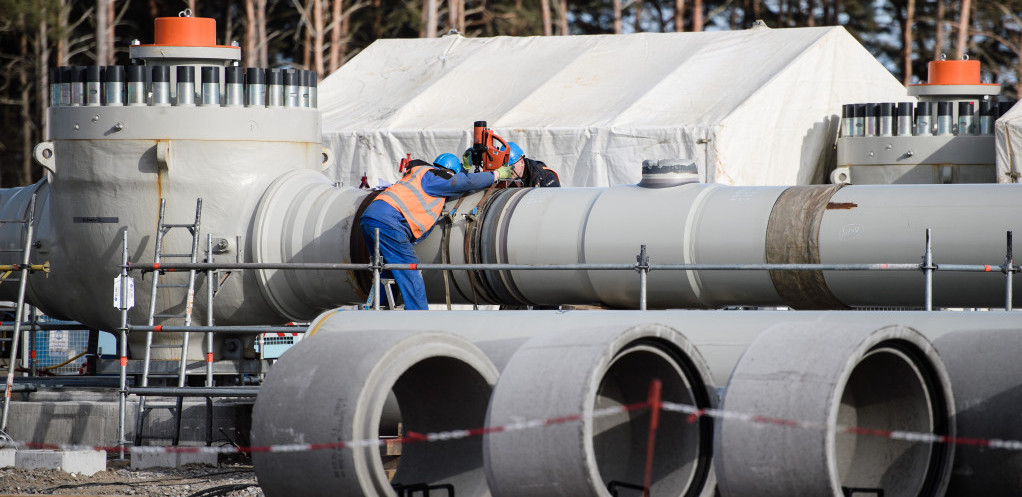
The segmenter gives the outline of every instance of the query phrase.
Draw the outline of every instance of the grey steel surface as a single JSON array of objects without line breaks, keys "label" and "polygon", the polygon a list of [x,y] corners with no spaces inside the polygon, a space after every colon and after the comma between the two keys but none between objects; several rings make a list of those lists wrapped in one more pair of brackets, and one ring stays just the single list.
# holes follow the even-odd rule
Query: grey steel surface
[{"label": "grey steel surface", "polygon": [[922,164],[945,165],[993,165],[996,159],[994,135],[958,135],[956,136],[932,136],[842,137],[838,139],[838,153],[837,166],[860,165],[913,165]]},{"label": "grey steel surface", "polygon": [[917,96],[924,101],[974,99],[978,96],[992,96],[999,95],[1001,91],[1001,86],[997,84],[982,84],[978,85],[907,85],[907,94],[911,96]]},{"label": "grey steel surface", "polygon": [[[387,333],[326,334],[302,341],[284,354],[267,376],[253,410],[252,443],[256,445],[333,442],[378,439],[389,393],[393,390],[399,404],[404,432],[426,433],[483,426],[486,409],[498,371],[482,352],[465,339],[446,333],[411,331],[394,331]],[[490,495],[485,480],[481,437],[471,437],[432,443],[404,444],[400,464],[392,482],[387,479],[379,456],[380,446],[370,445],[331,450],[253,453],[253,463],[263,492],[268,496],[335,495],[394,495],[390,484],[452,483],[459,495],[484,497]],[[337,375],[338,364],[344,364],[343,375]]]},{"label": "grey steel surface", "polygon": [[[255,359],[245,359],[243,360],[214,360],[213,365],[213,372],[217,375],[231,375],[248,374],[252,375],[262,373],[270,369],[270,361],[261,362]],[[177,378],[178,364],[176,360],[152,360],[150,376],[172,377]],[[105,375],[119,374],[120,369],[119,361],[100,358],[97,362],[97,374]],[[205,360],[191,360],[187,367],[187,373],[192,376],[205,375]],[[138,375],[142,373],[142,360],[127,360],[126,373],[130,375]]]},{"label": "grey steel surface", "polygon": [[[314,109],[198,106],[138,107],[50,107],[51,140],[206,140],[321,143],[322,136],[318,111]],[[210,175],[216,175],[216,170],[209,170]],[[225,145],[224,153],[230,153]]]},{"label": "grey steel surface", "polygon": [[[783,420],[795,420],[823,427],[842,426],[940,434],[955,437],[955,404],[950,381],[936,349],[918,331],[902,325],[872,326],[861,323],[850,324],[781,323],[764,331],[746,350],[729,380],[724,410]],[[950,477],[955,445],[934,444],[849,433],[841,430],[794,427],[781,423],[758,423],[726,418],[719,423],[715,447],[718,482],[723,496],[789,497],[843,495],[842,487],[880,489],[886,497],[943,496]]]}]

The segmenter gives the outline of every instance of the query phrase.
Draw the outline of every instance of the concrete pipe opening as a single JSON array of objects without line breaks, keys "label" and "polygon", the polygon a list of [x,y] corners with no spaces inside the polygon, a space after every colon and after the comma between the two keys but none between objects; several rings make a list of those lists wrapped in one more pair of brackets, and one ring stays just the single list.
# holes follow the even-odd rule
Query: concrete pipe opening
[{"label": "concrete pipe opening", "polygon": [[340,333],[320,332],[303,340],[277,361],[261,388],[253,413],[252,443],[261,445],[354,442],[340,449],[255,453],[252,458],[260,485],[267,496],[361,495],[386,496],[406,495],[410,492],[442,492],[451,487],[458,495],[489,496],[483,464],[480,437],[455,438],[403,444],[393,481],[389,480],[382,460],[387,449],[375,442],[388,431],[396,401],[404,435],[433,433],[484,427],[489,398],[499,373],[484,353],[466,339],[445,333],[396,330]]},{"label": "concrete pipe opening", "polygon": [[[401,415],[402,434],[420,433],[425,434],[482,427],[485,423],[487,405],[492,391],[492,384],[486,377],[469,365],[457,359],[446,357],[425,359],[408,369],[392,387]],[[396,472],[391,482],[396,488],[416,492],[420,489],[449,485],[459,494],[480,496],[485,488],[482,453],[482,437],[475,436],[425,443],[403,444]]]},{"label": "concrete pipe opening", "polygon": [[[499,426],[524,420],[582,413],[582,419],[535,429],[485,435],[486,473],[494,496],[574,495],[611,496],[642,492],[651,414],[648,408],[606,413],[603,409],[645,403],[653,379],[661,380],[663,401],[709,408],[716,404],[710,375],[702,356],[680,333],[665,326],[649,324],[626,329],[590,328],[551,332],[531,338],[512,357],[503,370],[489,407],[488,426]],[[705,418],[691,424],[681,413],[662,411],[654,445],[651,485],[652,495],[699,496],[712,495],[714,480],[712,468],[712,422]]]},{"label": "concrete pipe opening", "polygon": [[[939,424],[948,417],[940,390],[934,388],[933,373],[917,358],[910,345],[898,342],[885,342],[867,353],[852,371],[845,386],[837,414],[838,425],[920,433],[939,433],[947,428]],[[933,495],[942,462],[942,448],[923,443],[841,432],[835,433],[834,450],[839,480],[844,488],[883,489],[885,495],[902,496]]]},{"label": "concrete pipe opening", "polygon": [[[596,395],[594,410],[647,402],[649,388],[654,379],[661,380],[663,401],[688,405],[706,404],[705,392],[701,397],[690,381],[692,371],[663,344],[638,342],[623,350],[608,367]],[[694,481],[705,478],[708,465],[703,455],[709,455],[712,433],[700,433],[701,425],[687,422],[685,415],[662,411],[656,435],[663,442],[654,444],[651,492],[655,495],[684,495]],[[614,488],[621,483],[642,484],[647,453],[649,426],[651,414],[649,409],[619,413],[594,419],[592,444],[598,470],[605,487]]]},{"label": "concrete pipe opening", "polygon": [[889,497],[937,497],[943,495],[950,477],[954,446],[890,436],[892,432],[931,434],[954,437],[954,402],[949,378],[937,352],[922,334],[908,327],[891,326],[875,329],[868,324],[782,323],[768,329],[750,345],[735,368],[728,385],[723,410],[755,416],[747,419],[724,418],[716,435],[717,473],[721,494],[726,497],[815,497],[821,495],[883,495]]}]

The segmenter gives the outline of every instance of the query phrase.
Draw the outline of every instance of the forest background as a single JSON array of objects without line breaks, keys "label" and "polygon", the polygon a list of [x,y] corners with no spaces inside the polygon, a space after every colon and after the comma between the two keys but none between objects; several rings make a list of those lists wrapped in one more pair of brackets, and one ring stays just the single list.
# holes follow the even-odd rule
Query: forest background
[{"label": "forest background", "polygon": [[41,168],[32,165],[31,150],[44,137],[49,66],[129,64],[127,47],[132,40],[152,43],[153,18],[175,16],[189,8],[194,16],[216,18],[218,44],[240,43],[245,67],[291,67],[316,70],[323,79],[378,38],[439,37],[452,29],[471,37],[698,31],[747,29],[760,19],[772,28],[842,25],[900,80],[906,83],[918,83],[928,61],[941,57],[980,59],[986,81],[1003,85],[1002,98],[1016,98],[1022,91],[1022,0],[590,0],[11,0],[0,0],[0,188],[30,184],[41,176]]}]

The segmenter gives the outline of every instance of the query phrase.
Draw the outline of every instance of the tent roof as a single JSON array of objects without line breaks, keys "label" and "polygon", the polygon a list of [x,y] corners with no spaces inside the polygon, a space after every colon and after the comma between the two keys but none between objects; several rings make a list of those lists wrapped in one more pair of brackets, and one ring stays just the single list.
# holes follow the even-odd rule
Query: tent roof
[{"label": "tent roof", "polygon": [[[748,134],[758,127],[790,128],[790,137],[777,136],[753,145],[773,148],[778,137],[798,141],[789,147],[804,149],[803,138],[814,124],[829,119],[844,103],[904,98],[904,88],[842,27],[772,29],[764,27],[741,31],[547,37],[465,38],[456,34],[433,39],[378,40],[320,84],[319,98],[325,141],[336,148],[352,146],[343,136],[377,140],[386,148],[401,140],[407,152],[429,155],[466,146],[473,121],[483,120],[510,140],[529,141],[526,152],[543,146],[544,156],[608,152],[595,147],[630,146],[629,164],[607,163],[595,167],[630,167],[628,174],[600,173],[593,183],[604,184],[637,179],[639,161],[649,158],[693,157],[692,146],[718,133]],[[352,151],[340,149],[337,156],[355,161],[349,175],[374,168]],[[702,167],[721,169],[709,163],[715,156],[727,162],[719,142],[715,152],[696,157]],[[577,143],[580,138],[611,134],[614,140],[596,145]],[[676,141],[674,148],[650,150],[642,140]],[[548,143],[560,136],[573,144],[553,151]],[[797,181],[795,172],[764,182]],[[389,160],[405,156],[401,150],[391,150]],[[626,136],[637,137],[630,145],[621,140]],[[711,169],[708,180],[718,177]]]}]

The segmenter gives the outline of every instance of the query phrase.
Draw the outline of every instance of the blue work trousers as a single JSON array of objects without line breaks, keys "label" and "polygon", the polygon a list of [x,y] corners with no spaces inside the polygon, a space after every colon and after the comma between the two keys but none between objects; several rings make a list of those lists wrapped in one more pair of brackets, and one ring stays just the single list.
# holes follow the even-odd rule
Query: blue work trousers
[{"label": "blue work trousers", "polygon": [[[407,231],[392,228],[368,218],[363,218],[360,223],[361,232],[369,250],[370,260],[374,253],[375,228],[379,228],[380,240],[380,253],[384,263],[399,264],[417,264],[419,261],[413,249],[412,241],[409,237]],[[419,270],[395,270],[391,273],[403,298],[405,310],[428,310],[428,305],[424,282]]]}]

